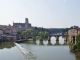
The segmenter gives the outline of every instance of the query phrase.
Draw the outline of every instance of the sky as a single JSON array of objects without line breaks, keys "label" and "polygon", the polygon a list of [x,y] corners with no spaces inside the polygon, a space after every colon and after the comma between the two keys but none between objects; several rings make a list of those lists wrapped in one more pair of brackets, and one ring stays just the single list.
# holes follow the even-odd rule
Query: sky
[{"label": "sky", "polygon": [[65,28],[75,25],[80,26],[80,0],[0,0],[0,25],[6,25],[10,24],[13,25],[13,20],[15,23],[18,22],[24,23],[25,22],[25,18],[28,18],[29,19],[29,23],[33,24],[31,25],[34,26],[48,28]]}]

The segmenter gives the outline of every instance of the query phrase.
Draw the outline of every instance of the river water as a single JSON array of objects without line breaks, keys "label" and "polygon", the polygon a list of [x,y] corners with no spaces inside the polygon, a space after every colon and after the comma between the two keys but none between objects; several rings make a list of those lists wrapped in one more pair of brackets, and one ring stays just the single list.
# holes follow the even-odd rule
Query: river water
[{"label": "river water", "polygon": [[[49,41],[45,39],[42,41],[38,40],[34,41],[25,41],[27,42],[19,43],[19,44],[25,48],[30,52],[32,52],[32,54],[38,58],[40,60],[80,60],[80,52],[78,52],[74,53],[70,51],[70,46],[66,44],[68,43],[65,41],[64,43],[64,38],[63,40],[61,36],[59,39],[59,41],[55,41],[57,40],[53,37],[52,36],[51,41]],[[0,46],[0,60],[24,60],[24,58],[23,54],[21,54],[20,50],[15,46],[13,42],[3,42],[5,43],[1,43]]]},{"label": "river water", "polygon": [[3,42],[5,43],[1,43],[0,46],[0,60],[24,60],[24,57],[16,46],[15,46],[13,42]]},{"label": "river water", "polygon": [[29,51],[33,53],[39,60],[80,60],[80,57],[79,59],[80,56],[79,54],[80,54],[79,52],[78,54],[79,56],[76,56],[75,54],[70,51],[69,45],[66,44],[68,43],[63,41],[65,40],[61,37],[60,36],[59,41],[55,41],[57,40],[53,37],[52,37],[50,42],[48,42],[48,40],[39,41],[41,40],[32,41],[28,41],[23,43],[18,43]]}]

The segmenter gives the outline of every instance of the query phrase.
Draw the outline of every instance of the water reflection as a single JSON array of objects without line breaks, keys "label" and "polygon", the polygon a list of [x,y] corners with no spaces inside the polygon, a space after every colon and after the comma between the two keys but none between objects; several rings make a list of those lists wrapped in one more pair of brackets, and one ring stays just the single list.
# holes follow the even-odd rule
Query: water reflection
[{"label": "water reflection", "polygon": [[71,53],[75,54],[75,58],[77,59],[74,60],[80,60],[80,51],[73,51],[73,45],[69,45],[70,51]]},{"label": "water reflection", "polygon": [[57,42],[53,45],[60,45],[59,41],[55,41]]},{"label": "water reflection", "polygon": [[31,41],[26,41],[22,43],[30,44],[41,45],[68,45],[66,40],[65,42],[64,40],[64,43],[62,44],[58,41],[56,41],[56,39],[54,44],[51,43],[55,41],[53,40],[54,41],[42,40],[44,41],[38,40],[34,41],[30,40]]},{"label": "water reflection", "polygon": [[64,39],[61,35],[61,37],[59,37],[59,42],[60,44],[64,44]]},{"label": "water reflection", "polygon": [[33,41],[33,44],[36,44],[36,41]]},{"label": "water reflection", "polygon": [[[46,40],[40,41],[41,40],[36,40],[36,42],[35,40],[33,44],[32,42],[34,41],[29,42],[28,40],[25,44],[25,42],[23,43],[18,43],[21,45],[25,48],[29,50],[28,51],[32,52],[35,56],[39,58],[39,60],[75,60],[76,58],[74,53],[70,52],[68,44],[67,46],[65,42],[62,44],[59,43],[61,42],[53,40],[51,41]],[[52,42],[54,42],[55,41],[55,44],[52,44]],[[61,39],[61,41],[62,41],[62,40]],[[46,45],[46,43],[47,43],[47,44]],[[35,45],[34,46],[34,44],[35,44]],[[57,53],[56,54],[56,52],[57,52]]]},{"label": "water reflection", "polygon": [[[74,45],[68,45],[67,41],[63,40],[65,39],[61,37],[60,36],[59,41],[56,41],[55,37],[51,37],[51,41],[45,40],[43,38],[43,41],[38,40],[34,41],[27,41],[23,43],[20,43],[20,45],[21,45],[25,48],[29,50],[31,52],[37,57],[40,59],[38,60],[80,60],[80,52],[77,52],[75,53],[71,51],[73,46]],[[56,52],[57,52],[57,53],[56,54]]]},{"label": "water reflection", "polygon": [[4,43],[0,43],[0,60],[24,60],[24,57],[19,50],[15,45],[14,42],[2,42]]},{"label": "water reflection", "polygon": [[44,45],[43,41],[39,41],[39,45]]},{"label": "water reflection", "polygon": [[76,57],[76,60],[80,60],[80,51],[74,53]]},{"label": "water reflection", "polygon": [[68,44],[67,41],[64,41],[63,45],[67,45]]},{"label": "water reflection", "polygon": [[47,45],[52,45],[51,40],[50,42],[49,40]]},{"label": "water reflection", "polygon": [[0,49],[7,48],[9,49],[10,48],[15,46],[13,42],[2,42],[4,43],[0,43]]}]

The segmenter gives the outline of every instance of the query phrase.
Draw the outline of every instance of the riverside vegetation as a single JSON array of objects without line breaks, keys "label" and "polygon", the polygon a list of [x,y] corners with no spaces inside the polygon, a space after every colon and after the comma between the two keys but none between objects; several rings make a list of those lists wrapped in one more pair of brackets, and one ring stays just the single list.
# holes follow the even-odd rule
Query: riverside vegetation
[{"label": "riverside vegetation", "polygon": [[74,44],[73,49],[73,50],[78,51],[80,51],[80,34],[76,36],[76,44]]}]

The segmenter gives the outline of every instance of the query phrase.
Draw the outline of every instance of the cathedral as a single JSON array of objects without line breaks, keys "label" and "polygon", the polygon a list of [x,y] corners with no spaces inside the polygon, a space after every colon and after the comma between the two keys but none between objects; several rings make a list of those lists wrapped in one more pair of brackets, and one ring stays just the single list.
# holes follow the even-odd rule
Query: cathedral
[{"label": "cathedral", "polygon": [[28,18],[25,18],[25,23],[14,23],[13,21],[13,26],[9,25],[11,24],[7,25],[0,25],[0,34],[4,33],[2,34],[8,34],[12,35],[12,34],[16,35],[18,31],[19,32],[23,31],[28,28],[32,28],[31,24],[28,22]]},{"label": "cathedral", "polygon": [[13,21],[13,27],[18,27],[27,29],[25,28],[31,28],[31,24],[28,22],[28,18],[25,18],[25,23],[14,23]]}]

